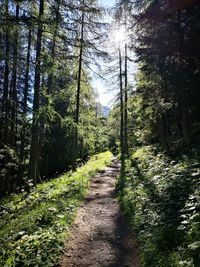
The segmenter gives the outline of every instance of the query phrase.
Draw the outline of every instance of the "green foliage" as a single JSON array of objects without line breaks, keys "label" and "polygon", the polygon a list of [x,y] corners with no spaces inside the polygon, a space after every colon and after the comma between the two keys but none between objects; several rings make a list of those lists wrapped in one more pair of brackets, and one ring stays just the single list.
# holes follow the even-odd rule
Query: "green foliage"
[{"label": "green foliage", "polygon": [[200,27],[200,6],[198,1],[190,1],[187,3],[183,1],[169,1],[165,0],[161,1],[154,0],[150,1],[142,0],[133,1],[125,0],[120,0],[116,6],[116,10],[121,8],[116,23],[123,20],[123,9],[127,10],[127,22],[129,26],[127,32],[130,50],[134,50],[138,70],[135,76],[135,82],[131,84],[134,89],[129,97],[129,138],[131,145],[137,143],[147,144],[149,143],[159,143],[167,150],[181,148],[190,145],[199,144],[199,104],[200,100],[199,85],[199,70],[200,54],[198,49],[200,41],[198,34]]},{"label": "green foliage", "polygon": [[77,172],[69,172],[56,179],[50,181],[39,185],[31,190],[29,194],[23,193],[23,194],[11,196],[2,200],[0,204],[3,208],[0,220],[0,266],[6,266],[4,267],[15,266],[58,266],[65,238],[69,233],[69,229],[74,219],[77,208],[87,192],[89,183],[89,178],[100,170],[104,169],[107,164],[111,162],[111,152],[105,152],[94,156],[89,160],[87,164],[77,169]]},{"label": "green foliage", "polygon": [[[0,192],[0,197],[1,199],[2,195],[11,191],[14,186],[15,188],[17,176],[17,172],[19,165],[19,159],[17,155],[16,156],[16,151],[11,147],[6,145],[2,145],[1,143],[0,152],[0,167],[1,165],[0,172],[0,179],[1,183]],[[9,183],[6,183],[7,180],[9,180]]]},{"label": "green foliage", "polygon": [[200,227],[200,189],[200,170],[198,160],[199,151],[192,151],[189,158],[187,155],[178,158],[172,159],[159,151],[157,147],[153,146],[146,146],[139,149],[132,155],[131,159],[126,162],[125,175],[119,179],[124,179],[124,187],[119,196],[120,202],[126,216],[127,216],[131,228],[136,235],[141,251],[141,260],[142,266],[149,267],[153,266],[166,267],[184,266],[198,267],[200,263],[199,253]]},{"label": "green foliage", "polygon": [[120,109],[118,105],[116,105],[111,111],[108,117],[108,134],[109,148],[113,153],[118,154],[120,153],[120,146],[119,142],[120,134],[120,121],[119,119]]},{"label": "green foliage", "polygon": [[[28,178],[35,179],[34,183],[60,174],[76,165],[76,156],[81,163],[89,156],[107,150],[107,140],[104,133],[106,128],[100,120],[96,113],[96,101],[95,90],[91,85],[90,69],[95,57],[105,55],[101,50],[100,45],[104,37],[105,25],[100,19],[104,13],[97,0],[86,3],[79,1],[41,1],[4,1],[0,3],[2,21],[1,30],[0,60],[5,63],[0,66],[2,75],[0,83],[0,122],[1,126],[0,133],[0,197],[23,190]],[[83,55],[84,59],[81,69],[80,103],[77,98],[77,83],[79,66],[80,42],[84,43]],[[88,13],[84,20],[84,40],[79,40],[80,29],[83,22],[80,18],[83,12]],[[78,102],[80,115],[79,126],[75,122],[76,106]],[[75,151],[74,146],[76,139],[77,127],[78,129],[78,151]],[[14,156],[9,155],[9,150],[14,152]],[[82,5],[87,5],[86,9],[82,10]],[[32,23],[30,17],[35,17]],[[57,160],[54,159],[57,154]]]},{"label": "green foliage", "polygon": [[[76,88],[76,81],[69,81],[64,77],[68,75],[68,66],[66,66],[66,70],[58,74],[57,81],[62,80],[63,89],[59,88],[51,98],[51,101],[48,101],[49,105],[49,110],[53,112],[51,118],[47,120],[47,125],[45,129],[44,141],[40,163],[40,173],[42,177],[44,176],[47,178],[58,174],[70,169],[74,164],[74,147],[76,126],[78,129],[78,158],[79,162],[83,161],[93,154],[105,151],[107,150],[107,127],[106,122],[96,115],[96,104],[93,89],[89,83],[90,78],[89,74],[84,73],[84,79],[89,82],[81,82],[81,91],[82,95],[80,103],[80,120],[78,126],[74,123]],[[57,155],[57,159],[55,162],[55,153]],[[48,112],[44,111],[47,117]],[[48,105],[44,107],[47,109]]]}]

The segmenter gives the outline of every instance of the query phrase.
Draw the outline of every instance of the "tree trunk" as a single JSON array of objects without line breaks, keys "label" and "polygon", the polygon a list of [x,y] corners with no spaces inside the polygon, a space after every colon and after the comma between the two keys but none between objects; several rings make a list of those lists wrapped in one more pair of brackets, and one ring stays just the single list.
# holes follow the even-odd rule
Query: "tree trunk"
[{"label": "tree trunk", "polygon": [[[13,60],[13,71],[12,75],[11,100],[11,125],[10,144],[13,146],[11,147],[16,147],[16,139],[17,117],[17,107],[18,103],[17,96],[17,72],[18,54],[18,27],[16,27],[16,30],[14,35],[14,39],[15,45],[14,43]],[[17,1],[16,6],[16,19],[18,22],[19,14],[19,4]]]},{"label": "tree trunk", "polygon": [[[81,81],[82,67],[83,51],[84,33],[84,15],[85,17],[84,10],[82,12],[81,27],[80,44],[79,62],[78,67],[77,87],[76,104],[75,122],[76,123],[75,136],[75,141],[74,154],[74,158],[73,169],[76,169],[76,164],[78,153],[78,129],[79,119],[80,99]],[[85,2],[85,0],[83,0],[82,4],[84,8]]]},{"label": "tree trunk", "polygon": [[[190,144],[189,129],[188,124],[189,118],[187,100],[186,95],[187,91],[186,90],[186,86],[184,81],[184,77],[180,76],[180,93],[179,97],[180,101],[180,105],[181,109],[180,108],[181,115],[181,119],[182,129],[183,139],[184,143],[188,146]],[[182,28],[181,27],[181,12],[180,9],[177,13],[177,18],[179,27],[178,31],[179,43],[179,54],[180,66],[182,67],[184,64],[184,59],[183,61],[184,55],[184,32]]]},{"label": "tree trunk", "polygon": [[158,118],[159,132],[160,141],[164,149],[167,149],[165,150],[170,151],[169,136],[169,127],[167,121],[166,115],[163,113],[159,119]]},{"label": "tree trunk", "polygon": [[24,122],[23,123],[21,136],[20,153],[20,157],[19,155],[20,161],[20,168],[19,175],[20,181],[23,176],[24,168],[24,158],[25,140],[25,135],[26,129],[25,131],[26,125],[27,106],[28,95],[29,83],[29,77],[30,61],[31,43],[32,35],[31,28],[29,28],[28,37],[28,43],[26,61],[26,65],[25,78],[23,94],[23,101],[22,105],[23,115]]},{"label": "tree trunk", "polygon": [[185,93],[184,91],[181,97],[181,121],[183,137],[184,143],[188,146],[190,143],[189,131],[187,130],[189,129],[188,124],[189,120],[188,115],[187,100],[186,99]]},{"label": "tree trunk", "polygon": [[[5,48],[6,46],[5,53],[5,63],[4,76],[3,95],[2,111],[3,117],[2,122],[3,120],[2,135],[2,140],[4,141],[4,145],[8,143],[8,122],[9,104],[8,106],[9,97],[8,92],[9,94],[9,69],[10,53],[9,34],[9,26],[8,22],[6,26],[5,39]],[[8,0],[6,0],[5,3],[5,11],[6,21],[8,18]]]},{"label": "tree trunk", "polygon": [[124,106],[124,152],[127,156],[128,154],[128,79],[127,74],[128,76],[127,67],[127,42],[125,45],[125,89]]},{"label": "tree trunk", "polygon": [[41,58],[41,53],[42,39],[42,35],[43,29],[41,19],[43,15],[44,9],[44,0],[40,0],[39,15],[39,22],[37,35],[36,52],[36,65],[35,69],[34,90],[33,111],[32,133],[31,142],[30,160],[29,163],[29,178],[34,180],[33,181],[35,185],[36,184],[39,178],[39,157],[38,153],[39,147],[39,124],[38,115],[40,104],[40,86]]},{"label": "tree trunk", "polygon": [[[55,23],[56,23],[54,32],[53,33],[53,38],[52,43],[51,50],[50,54],[51,52],[52,65],[54,64],[55,54],[56,40],[58,29],[59,14],[60,6],[60,0],[57,1],[57,2],[55,18]],[[52,92],[52,88],[53,76],[52,70],[48,76],[47,83],[47,93],[49,96]]]},{"label": "tree trunk", "polygon": [[[55,3],[57,4],[55,14],[55,19],[54,17],[55,23],[55,28],[53,34],[53,38],[50,51],[51,57],[51,61],[52,67],[54,64],[56,48],[56,41],[58,30],[59,16],[60,4],[60,0],[59,0]],[[49,98],[52,93],[53,81],[53,73],[51,69],[47,79],[47,94]],[[45,148],[45,168],[44,175],[47,176],[48,174],[48,164],[49,158],[48,145],[46,145]],[[41,134],[40,141],[40,151],[42,151],[43,136]],[[44,128],[43,135],[45,135],[45,130]],[[48,99],[46,104],[48,105]]]},{"label": "tree trunk", "polygon": [[120,142],[121,152],[121,156],[122,162],[124,159],[124,104],[123,89],[122,72],[122,62],[121,49],[119,46],[119,72],[120,88],[120,117],[121,115],[120,124]]},{"label": "tree trunk", "polygon": [[124,9],[125,15],[124,13],[125,21],[125,89],[124,106],[124,152],[128,157],[128,57],[127,53],[128,49],[127,40],[127,11],[126,2],[124,5]]}]

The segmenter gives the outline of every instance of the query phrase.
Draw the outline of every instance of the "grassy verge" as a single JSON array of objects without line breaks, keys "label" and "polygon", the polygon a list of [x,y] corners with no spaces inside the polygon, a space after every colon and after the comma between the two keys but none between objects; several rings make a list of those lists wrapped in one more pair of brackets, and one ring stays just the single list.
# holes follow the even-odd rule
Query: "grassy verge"
[{"label": "grassy verge", "polygon": [[181,157],[172,159],[161,153],[154,146],[146,146],[136,151],[126,163],[124,176],[119,179],[118,184],[123,183],[123,190],[119,196],[120,202],[132,230],[135,234],[141,251],[141,264],[145,267],[200,267],[200,174],[199,151],[194,151],[188,156],[185,155]]},{"label": "grassy verge", "polygon": [[76,213],[76,209],[80,204],[87,192],[89,187],[89,178],[100,170],[104,169],[106,165],[110,163],[111,159],[111,152],[105,152],[92,157],[85,165],[79,168],[74,173],[69,172],[58,178],[37,186],[28,194],[16,195],[5,199],[0,202],[0,205],[4,207],[2,215],[0,219],[0,266],[8,267],[11,266],[57,266],[60,259],[64,241],[69,231],[69,228],[73,221]]}]

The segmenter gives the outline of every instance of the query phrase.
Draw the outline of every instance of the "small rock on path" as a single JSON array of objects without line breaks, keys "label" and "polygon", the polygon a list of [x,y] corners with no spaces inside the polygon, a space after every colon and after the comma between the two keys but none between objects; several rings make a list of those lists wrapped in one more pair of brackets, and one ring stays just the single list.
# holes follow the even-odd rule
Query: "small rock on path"
[{"label": "small rock on path", "polygon": [[106,168],[104,172],[99,173],[91,179],[91,184],[90,191],[83,204],[79,209],[72,231],[69,238],[66,242],[65,252],[61,263],[61,267],[139,267],[138,252],[137,248],[127,229],[126,223],[115,198],[115,187],[116,177],[120,171],[120,164],[115,158],[109,167]]}]

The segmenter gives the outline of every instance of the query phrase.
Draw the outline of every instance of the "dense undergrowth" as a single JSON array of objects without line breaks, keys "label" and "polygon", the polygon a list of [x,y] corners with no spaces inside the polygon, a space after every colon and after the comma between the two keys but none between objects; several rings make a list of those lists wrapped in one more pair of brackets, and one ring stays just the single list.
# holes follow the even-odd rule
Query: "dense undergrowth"
[{"label": "dense undergrowth", "polygon": [[195,150],[190,152],[189,156],[185,155],[173,159],[158,151],[156,147],[150,146],[146,146],[137,150],[125,164],[125,172],[119,179],[118,186],[123,183],[123,187],[119,196],[120,202],[132,230],[136,235],[141,253],[141,264],[145,267],[195,267],[200,267],[200,174],[199,151]]},{"label": "dense undergrowth", "polygon": [[83,198],[87,192],[89,184],[89,178],[93,176],[97,171],[104,169],[106,165],[110,163],[111,159],[111,152],[105,152],[92,157],[85,165],[79,168],[74,173],[69,172],[58,178],[33,188],[29,194],[24,193],[19,195],[15,195],[4,199],[0,202],[2,212],[0,220],[0,266],[8,267],[11,266],[57,266],[60,259],[64,241],[69,231],[69,228],[73,221],[75,216],[76,210]]}]

